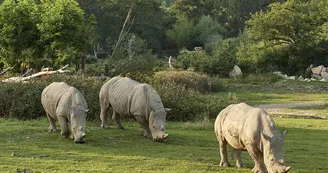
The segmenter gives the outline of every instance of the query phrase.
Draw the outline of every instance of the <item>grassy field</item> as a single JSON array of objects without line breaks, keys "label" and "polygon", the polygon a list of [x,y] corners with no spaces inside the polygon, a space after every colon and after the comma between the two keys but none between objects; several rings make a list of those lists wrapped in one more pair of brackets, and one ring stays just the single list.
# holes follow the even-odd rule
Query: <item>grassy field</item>
[{"label": "grassy field", "polygon": [[[72,140],[61,137],[59,133],[55,134],[49,134],[46,130],[48,125],[48,121],[45,117],[37,120],[21,121],[13,119],[0,119],[0,172],[21,172],[25,171],[36,172],[221,172],[225,173],[232,172],[250,172],[253,166],[253,162],[245,151],[242,156],[248,168],[239,169],[234,167],[226,168],[219,167],[218,163],[220,159],[218,147],[218,143],[213,132],[213,123],[210,121],[203,124],[180,122],[167,122],[167,131],[170,135],[167,141],[160,143],[153,142],[142,137],[140,131],[140,127],[135,121],[123,122],[127,130],[111,129],[103,129],[99,128],[97,123],[87,122],[87,142],[84,144],[74,144]],[[274,118],[275,121],[280,131],[285,127],[289,132],[285,140],[284,153],[286,164],[292,167],[292,172],[306,173],[313,172],[328,172],[328,120],[322,120],[291,119]],[[12,156],[12,153],[18,154],[20,156]]]}]

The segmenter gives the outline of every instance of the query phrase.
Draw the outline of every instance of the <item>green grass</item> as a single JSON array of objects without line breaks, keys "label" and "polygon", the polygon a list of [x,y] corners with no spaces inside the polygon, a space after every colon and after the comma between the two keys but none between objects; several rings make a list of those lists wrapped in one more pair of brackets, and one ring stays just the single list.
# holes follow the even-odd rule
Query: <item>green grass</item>
[{"label": "green grass", "polygon": [[[48,125],[48,120],[44,118],[36,120],[22,121],[11,119],[0,119],[0,172],[18,172],[25,169],[34,172],[221,172],[225,173],[230,172],[251,172],[254,163],[246,152],[243,153],[244,161],[248,168],[238,169],[234,167],[226,168],[219,167],[218,163],[220,159],[218,144],[213,131],[213,122],[206,120],[203,125],[181,122],[167,122],[167,131],[170,135],[167,141],[160,143],[153,142],[142,137],[140,131],[140,126],[135,122],[123,122],[127,130],[111,129],[103,129],[99,128],[97,123],[87,122],[87,142],[84,144],[74,144],[72,140],[61,137],[59,133],[51,134],[45,131]],[[302,172],[306,173],[311,172],[328,172],[328,142],[327,138],[328,130],[328,121],[324,120],[307,120],[299,119],[293,120],[287,119],[275,118],[275,121],[278,126],[280,131],[285,127],[289,132],[286,138],[284,149],[284,153],[286,164],[292,166],[292,172]],[[24,154],[25,157],[10,156],[13,152],[19,154]],[[50,155],[47,157],[38,157],[45,154]]]}]

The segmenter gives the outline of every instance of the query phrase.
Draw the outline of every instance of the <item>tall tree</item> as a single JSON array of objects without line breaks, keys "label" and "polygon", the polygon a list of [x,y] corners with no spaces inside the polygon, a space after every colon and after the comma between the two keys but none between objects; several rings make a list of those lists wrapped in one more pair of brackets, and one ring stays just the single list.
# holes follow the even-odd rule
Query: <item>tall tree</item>
[{"label": "tall tree", "polygon": [[289,0],[284,3],[274,3],[269,6],[271,8],[266,12],[259,12],[253,15],[251,20],[247,21],[248,29],[249,47],[245,50],[243,58],[255,57],[249,54],[262,52],[257,58],[258,63],[261,61],[269,66],[288,67],[286,70],[290,73],[294,73],[307,68],[313,61],[317,57],[327,57],[328,51],[327,45],[328,43],[327,25],[328,26],[328,1],[308,0],[309,1],[300,0]]},{"label": "tall tree", "polygon": [[15,67],[14,70],[18,71],[21,65],[25,66],[26,69],[33,65],[35,62],[33,58],[40,58],[42,53],[42,48],[38,41],[40,33],[36,26],[38,22],[39,9],[33,0],[23,0],[19,1],[5,0],[0,6],[0,26],[1,30],[0,35],[0,56],[2,57],[1,62],[10,66]]},{"label": "tall tree", "polygon": [[40,24],[36,25],[41,32],[41,42],[45,45],[46,49],[46,53],[55,59],[55,64],[73,63],[77,64],[79,58],[82,57],[82,53],[84,48],[85,38],[83,35],[83,30],[84,18],[82,9],[79,7],[77,2],[73,0],[44,0],[42,4],[42,8],[41,19]]}]

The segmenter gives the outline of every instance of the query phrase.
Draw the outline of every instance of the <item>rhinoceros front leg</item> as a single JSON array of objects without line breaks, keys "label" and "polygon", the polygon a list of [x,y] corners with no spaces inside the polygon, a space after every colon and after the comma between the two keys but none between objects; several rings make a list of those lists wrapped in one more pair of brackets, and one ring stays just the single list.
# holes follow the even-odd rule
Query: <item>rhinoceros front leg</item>
[{"label": "rhinoceros front leg", "polygon": [[232,153],[232,158],[236,160],[236,166],[239,168],[244,167],[244,165],[241,159],[241,151],[243,150],[238,150],[233,148]]},{"label": "rhinoceros front leg", "polygon": [[227,141],[224,139],[220,139],[219,142],[220,150],[221,160],[219,165],[225,167],[226,167],[230,166],[229,161],[228,163],[227,150]]},{"label": "rhinoceros front leg", "polygon": [[112,119],[116,124],[117,128],[120,129],[124,129],[124,128],[121,123],[120,116],[115,110],[113,112]]},{"label": "rhinoceros front leg", "polygon": [[69,132],[68,122],[66,118],[61,116],[58,116],[58,121],[61,128],[61,135],[67,137],[69,137],[70,131]]},{"label": "rhinoceros front leg", "polygon": [[100,126],[101,127],[105,128],[109,128],[109,121],[108,117],[109,111],[109,105],[101,104],[101,111],[100,118],[102,122]]},{"label": "rhinoceros front leg", "polygon": [[246,148],[253,160],[254,160],[255,164],[254,168],[251,170],[255,173],[266,173],[266,170],[264,164],[263,156],[262,152],[252,145],[246,145]]},{"label": "rhinoceros front leg", "polygon": [[55,120],[53,117],[51,117],[49,113],[46,113],[47,116],[50,124],[48,130],[51,134],[51,132],[55,132],[55,133],[59,131],[56,129]]},{"label": "rhinoceros front leg", "polygon": [[143,136],[147,138],[152,138],[152,135],[149,128],[149,124],[144,117],[140,116],[135,116],[137,121],[143,126],[143,130],[144,134]]}]

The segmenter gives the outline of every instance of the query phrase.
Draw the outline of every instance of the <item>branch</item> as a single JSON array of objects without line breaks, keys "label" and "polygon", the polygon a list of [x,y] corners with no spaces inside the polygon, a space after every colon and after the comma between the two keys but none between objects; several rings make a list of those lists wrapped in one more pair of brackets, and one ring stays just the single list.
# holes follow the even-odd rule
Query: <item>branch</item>
[{"label": "branch", "polygon": [[294,39],[290,38],[284,38],[278,37],[274,37],[273,40],[280,41],[284,41],[286,43],[291,44],[295,44],[296,43]]},{"label": "branch", "polygon": [[22,75],[21,76],[21,77],[25,77],[32,72],[33,68],[30,68],[27,72]]},{"label": "branch", "polygon": [[11,69],[10,65],[9,67],[8,67],[3,71],[0,73],[0,75],[4,75],[7,71]]},{"label": "branch", "polygon": [[[113,56],[118,46],[128,33],[130,30],[133,24],[134,20],[133,18],[131,21],[131,16],[132,10],[134,5],[133,0],[132,1],[132,3],[129,10],[125,20],[121,31],[117,42],[114,48],[111,56]],[[130,25],[128,26],[125,25]]]},{"label": "branch", "polygon": [[67,65],[58,70],[54,71],[42,71],[27,77],[14,77],[3,80],[1,81],[4,82],[21,82],[29,80],[36,77],[46,75],[50,75],[58,73],[62,74],[63,73],[71,73],[71,71],[69,70],[63,70],[69,66]]}]

